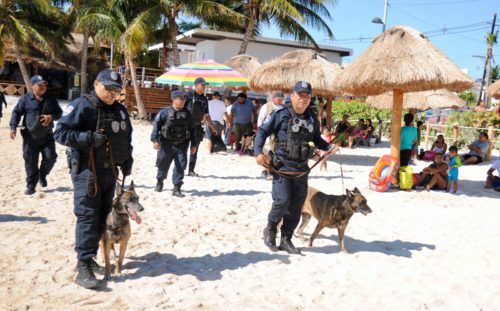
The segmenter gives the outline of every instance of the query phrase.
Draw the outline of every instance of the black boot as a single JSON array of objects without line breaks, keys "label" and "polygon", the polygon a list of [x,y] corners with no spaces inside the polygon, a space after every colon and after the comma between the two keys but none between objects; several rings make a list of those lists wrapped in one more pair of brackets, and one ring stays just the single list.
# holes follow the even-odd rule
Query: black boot
[{"label": "black boot", "polygon": [[39,180],[39,184],[40,182],[41,187],[47,187],[47,183],[46,178],[45,176],[40,175]]},{"label": "black boot", "polygon": [[279,247],[280,250],[283,250],[289,253],[290,254],[301,254],[301,253],[300,249],[295,247],[292,242],[291,239],[291,237],[287,236],[282,236]]},{"label": "black boot", "polygon": [[185,196],[181,191],[181,187],[179,185],[175,185],[172,194],[173,196],[181,198]]},{"label": "black boot", "polygon": [[160,192],[162,191],[163,187],[163,180],[161,179],[157,179],[157,183],[155,189],[155,191]]},{"label": "black boot", "polygon": [[35,192],[35,187],[33,186],[27,186],[27,190],[26,188],[25,193],[27,195],[31,195],[35,193],[36,191]]},{"label": "black boot", "polygon": [[76,284],[81,286],[87,289],[95,289],[101,286],[102,282],[96,279],[95,275],[92,268],[92,264],[90,260],[86,261],[78,261],[77,268],[77,275],[75,281]]},{"label": "black boot", "polygon": [[271,251],[277,251],[278,249],[276,244],[277,226],[278,225],[269,222],[267,226],[263,229],[264,241],[265,245],[270,248]]},{"label": "black boot", "polygon": [[199,173],[198,175],[195,171],[194,173],[194,170],[189,170],[188,175],[188,176],[193,177],[199,177]]}]

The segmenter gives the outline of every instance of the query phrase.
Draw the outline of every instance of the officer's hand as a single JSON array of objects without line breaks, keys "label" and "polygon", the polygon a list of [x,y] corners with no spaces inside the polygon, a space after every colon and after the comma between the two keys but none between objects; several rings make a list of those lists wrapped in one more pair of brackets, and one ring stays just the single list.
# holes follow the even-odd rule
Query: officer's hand
[{"label": "officer's hand", "polygon": [[16,135],[16,130],[11,130],[10,133],[10,137],[13,141],[15,139]]},{"label": "officer's hand", "polygon": [[260,154],[256,157],[256,160],[257,164],[262,165],[269,165],[271,160],[269,156],[268,155]]},{"label": "officer's hand", "polygon": [[106,135],[100,133],[96,131],[92,133],[91,143],[93,147],[97,148],[101,146],[105,143],[107,139]]},{"label": "officer's hand", "polygon": [[160,148],[160,143],[159,142],[155,142],[153,143],[153,147],[155,150],[159,150]]},{"label": "officer's hand", "polygon": [[197,148],[196,146],[192,146],[190,149],[191,154],[194,154],[196,152]]},{"label": "officer's hand", "polygon": [[52,121],[53,120],[51,115],[41,115],[40,118],[40,122],[41,122],[43,126],[49,126]]}]

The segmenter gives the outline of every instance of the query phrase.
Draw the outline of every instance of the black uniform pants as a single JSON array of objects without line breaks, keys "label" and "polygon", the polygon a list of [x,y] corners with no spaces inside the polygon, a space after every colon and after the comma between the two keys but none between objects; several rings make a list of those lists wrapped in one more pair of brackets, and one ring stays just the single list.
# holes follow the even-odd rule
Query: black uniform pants
[{"label": "black uniform pants", "polygon": [[166,178],[168,173],[169,168],[173,160],[174,161],[175,167],[172,175],[172,179],[174,186],[180,186],[183,184],[184,172],[186,168],[187,164],[187,153],[189,144],[187,142],[179,145],[175,145],[170,142],[166,141],[162,141],[161,146],[157,153],[157,160],[156,164],[158,168],[157,178],[162,180]]},{"label": "black uniform pants", "polygon": [[289,179],[275,175],[274,175],[273,179],[272,194],[273,202],[271,210],[268,216],[268,221],[276,226],[283,218],[283,223],[281,227],[281,232],[282,236],[291,238],[300,220],[301,214],[301,210],[307,196],[308,184],[308,174],[299,178]]},{"label": "black uniform pants", "polygon": [[201,125],[195,125],[194,130],[194,132],[196,144],[191,144],[191,147],[197,147],[196,153],[190,154],[189,161],[189,171],[194,171],[196,164],[197,158],[198,148],[200,144],[203,139],[203,129]]},{"label": "black uniform pants", "polygon": [[[74,190],[74,212],[77,218],[75,234],[76,236],[75,250],[77,254],[77,259],[84,261],[96,256],[100,239],[105,228],[106,218],[112,207],[112,201],[115,193],[116,181],[115,174],[119,174],[117,169],[114,175],[111,169],[98,169],[96,173],[97,180],[94,180],[92,171],[85,167],[77,174],[72,175],[72,179]],[[98,191],[93,198],[95,182],[98,186]]]},{"label": "black uniform pants", "polygon": [[[49,174],[57,160],[57,156],[54,139],[51,137],[44,142],[40,143],[33,139],[29,133],[25,132],[23,135],[23,156],[25,164],[25,169],[27,176],[26,180],[28,188],[35,188],[40,176],[45,177]],[[42,158],[41,162],[39,167],[39,156],[41,152]]]}]

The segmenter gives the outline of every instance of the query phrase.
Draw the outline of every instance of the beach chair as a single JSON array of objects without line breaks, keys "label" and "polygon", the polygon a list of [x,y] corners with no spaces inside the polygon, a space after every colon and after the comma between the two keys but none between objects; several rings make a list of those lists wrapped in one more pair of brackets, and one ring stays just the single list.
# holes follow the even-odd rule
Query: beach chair
[{"label": "beach chair", "polygon": [[378,192],[384,192],[389,188],[393,181],[398,170],[399,164],[399,160],[389,155],[383,155],[377,162],[373,168],[369,175],[369,188]]}]

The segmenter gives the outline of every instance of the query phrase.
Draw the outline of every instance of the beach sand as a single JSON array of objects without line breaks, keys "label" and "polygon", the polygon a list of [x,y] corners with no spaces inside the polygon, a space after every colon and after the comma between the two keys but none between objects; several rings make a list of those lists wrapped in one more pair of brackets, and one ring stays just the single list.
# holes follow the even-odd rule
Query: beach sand
[{"label": "beach sand", "polygon": [[[241,157],[231,152],[209,155],[202,144],[197,170],[201,178],[186,177],[183,189],[187,196],[181,199],[172,197],[170,173],[163,192],[155,192],[155,153],[149,140],[151,124],[135,124],[133,139],[135,162],[132,177],[144,208],[141,225],[133,224],[122,276],[113,278],[102,292],[86,290],[74,284],[76,257],[73,250],[75,221],[73,210],[72,186],[66,165],[64,147],[57,144],[58,160],[48,179],[48,187],[31,196],[24,195],[25,177],[20,135],[12,142],[8,137],[8,122],[12,105],[4,112],[0,132],[0,257],[0,310],[7,310],[154,310],[158,309],[201,310],[486,310],[500,310],[500,249],[497,245],[500,237],[500,193],[483,189],[488,164],[460,168],[460,194],[454,195],[441,192],[414,192],[394,191],[378,193],[368,189],[368,174],[378,157],[389,152],[388,143],[384,142],[371,148],[341,149],[342,155],[331,156],[327,171],[313,170],[308,184],[330,194],[341,194],[340,162],[343,169],[345,188],[359,187],[374,212],[366,216],[355,213],[347,229],[345,242],[350,254],[339,253],[336,230],[324,229],[316,240],[313,248],[307,248],[307,241],[294,240],[296,245],[302,247],[303,256],[289,255],[283,252],[272,253],[263,245],[262,234],[271,204],[271,182],[260,177],[261,170],[250,156]],[[313,219],[306,230],[307,238],[317,222]],[[419,163],[415,169],[419,171],[427,163]]]}]

